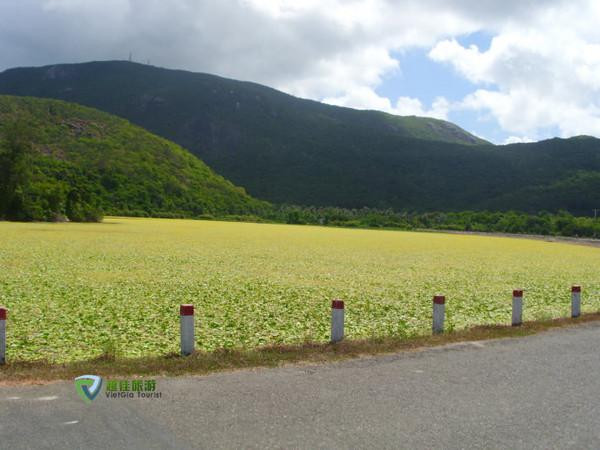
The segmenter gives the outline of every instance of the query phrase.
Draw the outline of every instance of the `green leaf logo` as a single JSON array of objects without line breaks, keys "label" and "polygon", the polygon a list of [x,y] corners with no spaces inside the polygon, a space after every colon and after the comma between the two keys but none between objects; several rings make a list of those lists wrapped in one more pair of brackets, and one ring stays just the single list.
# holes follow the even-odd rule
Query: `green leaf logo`
[{"label": "green leaf logo", "polygon": [[76,390],[78,394],[86,403],[91,404],[92,402],[100,392],[102,384],[102,378],[98,376],[92,375],[83,375],[75,379],[75,384]]}]

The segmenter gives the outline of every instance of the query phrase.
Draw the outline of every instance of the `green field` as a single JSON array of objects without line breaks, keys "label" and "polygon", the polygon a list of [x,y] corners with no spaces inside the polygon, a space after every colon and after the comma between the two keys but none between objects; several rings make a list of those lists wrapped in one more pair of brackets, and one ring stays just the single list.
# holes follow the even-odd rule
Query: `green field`
[{"label": "green field", "polygon": [[412,336],[429,332],[431,324],[431,297],[438,292],[447,295],[447,327],[454,330],[477,324],[505,324],[510,321],[511,289],[525,288],[524,320],[565,316],[569,313],[570,287],[574,282],[583,285],[583,312],[600,309],[600,249],[559,243],[492,237],[326,228],[321,227],[177,220],[110,218],[99,224],[0,223],[0,304],[9,307],[7,358],[25,360],[47,359],[58,362],[88,359],[116,346],[122,356],[160,355],[178,351],[178,304],[194,303],[197,313],[197,346],[203,350],[328,340],[331,298],[346,300],[346,332],[348,339],[379,336]]}]

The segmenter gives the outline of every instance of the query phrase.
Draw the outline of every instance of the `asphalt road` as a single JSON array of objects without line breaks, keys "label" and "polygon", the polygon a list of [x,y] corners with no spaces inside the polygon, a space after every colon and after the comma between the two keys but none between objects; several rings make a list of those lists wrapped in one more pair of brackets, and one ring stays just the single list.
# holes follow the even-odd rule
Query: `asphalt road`
[{"label": "asphalt road", "polygon": [[270,448],[588,448],[600,448],[600,324],[591,323],[574,328],[558,330],[524,338],[460,344],[435,349],[314,366],[299,366],[238,372],[200,377],[158,378],[156,389],[163,393],[160,399],[107,399],[103,392],[88,406],[76,395],[73,383],[63,382],[40,386],[0,387],[0,448]]}]

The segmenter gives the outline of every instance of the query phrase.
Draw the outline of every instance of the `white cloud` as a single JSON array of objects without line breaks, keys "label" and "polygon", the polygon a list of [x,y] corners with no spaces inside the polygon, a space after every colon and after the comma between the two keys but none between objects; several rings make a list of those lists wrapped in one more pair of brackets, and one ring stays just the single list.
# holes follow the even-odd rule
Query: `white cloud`
[{"label": "white cloud", "polygon": [[[398,61],[392,57],[393,52],[416,46],[427,48],[446,37],[477,30],[481,25],[471,14],[472,4],[463,1],[456,8],[440,0],[398,2],[388,0],[202,0],[3,0],[0,5],[0,69],[16,66],[49,64],[105,59],[126,59],[131,50],[135,59],[169,67],[208,72],[267,84],[294,94],[317,99],[355,95],[353,90],[375,89],[385,76],[398,70]],[[502,14],[510,14],[508,6]]]},{"label": "white cloud", "polygon": [[561,136],[570,136],[578,134],[592,134],[600,136],[600,45],[595,42],[600,41],[600,10],[597,2],[578,2],[577,7],[570,5],[546,10],[526,23],[511,23],[502,27],[492,41],[489,50],[483,51],[474,46],[464,48],[455,39],[447,39],[438,43],[428,54],[432,60],[451,64],[459,74],[483,87],[465,97],[460,107],[490,113],[505,131],[521,135],[539,135],[545,128],[558,129]]},{"label": "white cloud", "polygon": [[422,103],[419,99],[408,97],[401,97],[397,100],[395,112],[400,115],[406,115],[425,116],[443,119],[447,119],[448,114],[450,107],[448,100],[443,97],[437,97],[434,101],[430,109],[425,109]]},{"label": "white cloud", "polygon": [[[469,109],[483,115],[491,115],[511,136],[539,136],[544,129],[557,127],[562,135],[582,133],[600,135],[600,2],[589,0],[571,1],[493,0],[261,0],[4,0],[0,2],[0,68],[106,59],[126,59],[131,50],[136,59],[167,67],[207,72],[266,84],[296,95],[352,107],[378,109],[398,114],[430,115],[444,119],[456,109]],[[402,70],[398,57],[404,50],[417,47],[427,51],[432,60],[451,65],[461,76],[478,86],[460,102],[450,104],[443,96],[427,106],[418,98],[405,97],[389,99],[378,94],[377,88],[385,78]],[[484,31],[494,36],[489,50],[462,46],[455,38],[476,31]]]},{"label": "white cloud", "polygon": [[510,136],[504,140],[503,144],[524,143],[533,142],[536,140],[535,139],[525,136]]},{"label": "white cloud", "polygon": [[389,99],[378,95],[370,87],[358,87],[353,89],[349,92],[337,97],[325,97],[322,102],[334,105],[354,108],[359,109],[368,109],[379,110],[392,113],[393,108]]},{"label": "white cloud", "polygon": [[379,110],[393,114],[408,116],[421,116],[430,117],[447,120],[450,107],[448,100],[443,97],[437,97],[432,104],[430,109],[425,108],[421,101],[417,98],[407,97],[402,96],[398,98],[394,107],[389,98],[380,96],[374,92],[371,88],[365,87],[354,89],[348,94],[338,97],[324,98],[323,102],[334,105],[354,108],[357,109],[366,109]]}]

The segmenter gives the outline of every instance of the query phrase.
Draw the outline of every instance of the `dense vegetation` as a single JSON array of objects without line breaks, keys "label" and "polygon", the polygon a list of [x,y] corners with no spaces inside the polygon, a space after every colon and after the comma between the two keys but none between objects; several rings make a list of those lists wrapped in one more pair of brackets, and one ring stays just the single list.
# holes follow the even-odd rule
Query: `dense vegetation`
[{"label": "dense vegetation", "polygon": [[592,217],[575,217],[565,210],[555,214],[544,212],[537,214],[529,214],[515,211],[501,212],[477,211],[412,213],[408,212],[396,212],[392,210],[381,210],[366,208],[361,209],[325,208],[309,208],[297,206],[280,206],[271,210],[267,217],[272,221],[291,224],[311,224],[348,227],[371,228],[393,228],[407,230],[429,229],[442,230],[546,235],[600,238],[600,219]]},{"label": "dense vegetation", "polygon": [[95,358],[107,353],[131,357],[177,354],[179,342],[179,304],[194,303],[197,313],[196,348],[207,351],[223,348],[251,349],[265,345],[328,341],[330,328],[331,298],[346,300],[346,335],[349,340],[393,336],[399,338],[431,333],[431,299],[436,293],[447,295],[446,330],[460,329],[481,324],[510,324],[512,288],[524,288],[526,294],[525,320],[545,319],[568,316],[571,284],[582,284],[584,292],[583,312],[597,311],[600,306],[600,253],[597,248],[520,239],[302,226],[159,219],[106,218],[102,224],[57,224],[0,222],[0,253],[3,264],[0,273],[0,303],[10,309],[10,331],[7,354],[10,361],[47,359],[56,362]]},{"label": "dense vegetation", "polygon": [[79,222],[92,222],[101,220],[102,214],[97,197],[92,191],[84,173],[77,170],[67,170],[59,174],[51,174],[53,167],[46,161],[38,161],[34,144],[37,133],[24,121],[12,118],[2,122],[0,149],[0,218],[25,221],[33,220],[52,221],[69,220]]},{"label": "dense vegetation", "polygon": [[486,144],[450,123],[414,117],[399,117],[373,111],[358,111],[296,98],[263,86],[202,74],[170,70],[126,62],[98,62],[92,63],[9,70],[0,75],[0,93],[59,98],[95,107],[121,116],[187,148],[225,177],[244,187],[254,196],[277,203],[356,208],[392,208],[398,211],[517,210],[530,212],[566,210],[573,214],[588,215],[592,209],[600,207],[600,140],[592,138],[554,139],[537,143],[496,146]]},{"label": "dense vegetation", "polygon": [[97,221],[103,214],[181,216],[200,216],[204,214],[254,214],[262,212],[268,205],[247,195],[243,189],[235,186],[209,169],[205,164],[177,145],[155,136],[123,120],[89,108],[54,100],[0,96],[0,217],[16,220],[48,220]]}]

